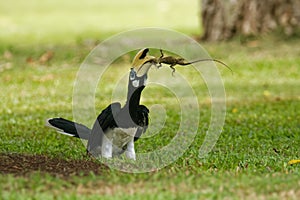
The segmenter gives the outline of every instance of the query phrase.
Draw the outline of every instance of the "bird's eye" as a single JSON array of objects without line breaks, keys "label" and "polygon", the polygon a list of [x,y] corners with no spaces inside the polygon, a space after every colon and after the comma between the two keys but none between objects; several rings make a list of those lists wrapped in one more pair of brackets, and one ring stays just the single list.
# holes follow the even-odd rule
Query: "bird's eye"
[{"label": "bird's eye", "polygon": [[136,75],[136,73],[132,70],[130,73],[130,80],[134,80]]}]

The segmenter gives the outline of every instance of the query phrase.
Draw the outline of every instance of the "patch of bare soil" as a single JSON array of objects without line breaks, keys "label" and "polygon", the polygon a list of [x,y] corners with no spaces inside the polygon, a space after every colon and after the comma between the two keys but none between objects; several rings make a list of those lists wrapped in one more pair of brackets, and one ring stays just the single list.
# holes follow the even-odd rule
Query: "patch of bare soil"
[{"label": "patch of bare soil", "polygon": [[51,158],[44,155],[37,155],[15,154],[17,153],[11,154],[0,154],[0,174],[13,174],[18,176],[22,176],[27,175],[33,172],[37,172],[46,173],[56,176],[63,177],[67,177],[75,175],[80,175],[84,176],[93,173],[97,175],[107,172],[108,168],[104,165],[98,162],[90,160],[66,160],[58,158]]}]

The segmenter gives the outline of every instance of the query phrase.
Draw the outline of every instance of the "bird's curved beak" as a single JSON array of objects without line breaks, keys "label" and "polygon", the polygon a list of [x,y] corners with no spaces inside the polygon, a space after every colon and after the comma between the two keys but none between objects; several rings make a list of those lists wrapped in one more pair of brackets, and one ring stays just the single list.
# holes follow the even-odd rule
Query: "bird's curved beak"
[{"label": "bird's curved beak", "polygon": [[144,48],[138,52],[134,58],[132,63],[132,67],[135,71],[137,76],[140,77],[141,77],[147,74],[150,68],[154,63],[155,65],[155,57],[153,56],[148,55],[149,50],[148,48]]}]

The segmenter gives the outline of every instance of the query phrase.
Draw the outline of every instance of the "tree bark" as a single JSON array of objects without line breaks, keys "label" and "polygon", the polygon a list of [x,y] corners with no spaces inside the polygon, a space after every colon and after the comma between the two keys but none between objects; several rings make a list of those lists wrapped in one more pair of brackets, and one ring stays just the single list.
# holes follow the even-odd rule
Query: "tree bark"
[{"label": "tree bark", "polygon": [[244,36],[257,35],[281,28],[286,35],[292,35],[300,26],[300,0],[202,0],[202,21],[204,32],[203,39],[213,41],[229,39],[236,35],[246,35]]}]

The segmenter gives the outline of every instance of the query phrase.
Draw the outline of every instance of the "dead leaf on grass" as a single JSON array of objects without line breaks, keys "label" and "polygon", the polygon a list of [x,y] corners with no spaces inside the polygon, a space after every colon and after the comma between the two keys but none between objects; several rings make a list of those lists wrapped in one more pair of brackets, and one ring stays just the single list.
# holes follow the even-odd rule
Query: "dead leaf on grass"
[{"label": "dead leaf on grass", "polygon": [[41,55],[40,59],[39,57],[39,62],[42,64],[44,64],[50,61],[54,56],[54,52],[52,51],[48,51]]},{"label": "dead leaf on grass", "polygon": [[292,159],[294,160],[290,160],[288,163],[289,165],[300,164],[300,160]]},{"label": "dead leaf on grass", "polygon": [[4,59],[8,60],[12,59],[13,55],[10,51],[6,50],[3,54]]}]

